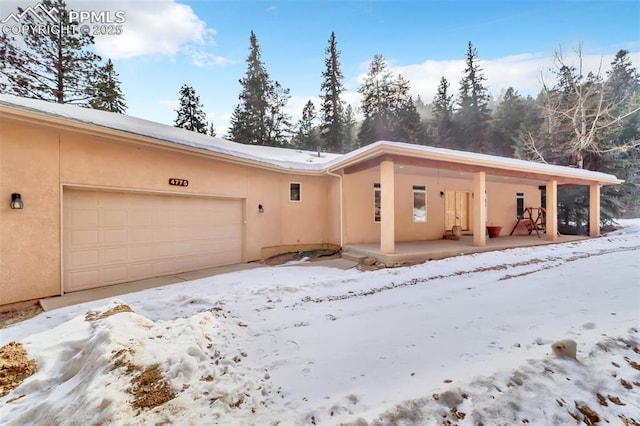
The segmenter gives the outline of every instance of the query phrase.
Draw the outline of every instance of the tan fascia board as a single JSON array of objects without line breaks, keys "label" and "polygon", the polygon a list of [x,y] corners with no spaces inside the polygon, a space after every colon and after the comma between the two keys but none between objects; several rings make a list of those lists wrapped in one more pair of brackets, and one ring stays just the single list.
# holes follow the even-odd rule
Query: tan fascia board
[{"label": "tan fascia board", "polygon": [[340,159],[333,162],[325,167],[325,170],[329,172],[335,172],[374,158],[387,153],[384,149],[384,146],[380,144],[373,144],[368,147],[357,154],[353,154],[355,151],[351,153],[345,154],[345,158]]},{"label": "tan fascia board", "polygon": [[[452,156],[446,153],[426,152],[402,146],[382,142],[372,145],[371,149],[363,151],[353,156],[343,160],[339,160],[330,165],[330,170],[334,172],[380,156],[389,155],[397,155],[465,165],[490,169],[495,169],[505,171],[515,171],[513,165],[504,164],[497,161],[493,161],[489,158],[466,158],[462,156]],[[578,173],[572,173],[570,168],[559,166],[551,172],[540,167],[536,167],[536,163],[525,162],[517,169],[517,173],[528,172],[534,174],[547,176],[549,180],[560,180],[581,185],[598,184],[602,185],[621,184],[624,180],[616,179],[608,179],[606,174],[598,172],[589,172],[600,175],[596,177],[585,176],[584,170]]]},{"label": "tan fascia board", "polygon": [[112,142],[139,145],[150,147],[217,160],[222,162],[239,165],[286,174],[319,176],[326,175],[324,169],[314,170],[287,168],[254,160],[219,153],[207,150],[180,144],[151,137],[98,125],[93,123],[87,123],[70,118],[57,116],[36,111],[8,107],[0,104],[0,119],[5,118],[16,121],[26,122],[32,124],[36,122],[44,126],[67,132],[72,131],[88,135],[105,138]]}]

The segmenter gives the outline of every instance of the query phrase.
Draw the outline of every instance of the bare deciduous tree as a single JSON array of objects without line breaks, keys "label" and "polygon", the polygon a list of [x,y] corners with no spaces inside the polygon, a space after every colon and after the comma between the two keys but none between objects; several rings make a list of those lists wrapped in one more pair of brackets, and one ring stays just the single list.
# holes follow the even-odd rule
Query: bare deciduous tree
[{"label": "bare deciduous tree", "polygon": [[[582,45],[576,49],[577,65],[570,65],[560,48],[553,53],[554,65],[552,72],[558,78],[555,86],[548,86],[541,72],[542,92],[542,115],[545,132],[535,135],[528,131],[520,132],[519,141],[523,147],[522,152],[540,161],[561,162],[581,168],[599,169],[603,155],[613,153],[623,153],[640,146],[640,141],[636,140],[626,141],[622,144],[611,145],[603,136],[606,129],[617,124],[640,110],[637,104],[624,111],[620,111],[614,99],[608,96],[607,83],[601,76],[602,66],[601,60],[596,72],[586,72]],[[563,155],[563,159],[548,159],[554,153]]]}]

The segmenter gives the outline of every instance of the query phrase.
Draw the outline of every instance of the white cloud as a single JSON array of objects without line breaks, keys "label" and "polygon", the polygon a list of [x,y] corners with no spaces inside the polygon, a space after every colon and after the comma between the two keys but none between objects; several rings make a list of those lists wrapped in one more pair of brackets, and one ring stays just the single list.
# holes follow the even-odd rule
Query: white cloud
[{"label": "white cloud", "polygon": [[[554,64],[552,56],[548,54],[537,54],[528,53],[487,60],[478,60],[486,79],[485,84],[491,94],[496,97],[505,89],[512,86],[523,96],[529,95],[536,96],[542,88],[541,74],[548,84],[553,84],[554,78],[549,70]],[[409,81],[412,95],[421,97],[426,104],[432,102],[441,79],[444,76],[450,84],[451,93],[456,94],[466,65],[464,60],[441,61],[428,60],[420,64],[397,66],[390,66],[391,70],[396,74],[400,73]],[[599,72],[604,77],[609,69],[616,52],[612,52],[604,55],[588,54],[583,54],[583,65],[585,72]],[[568,65],[578,65],[578,59],[575,51],[565,52],[565,60]],[[634,64],[640,62],[640,52],[635,52],[628,55]],[[358,82],[362,82],[366,74],[366,71],[356,77]]]},{"label": "white cloud", "polygon": [[224,62],[223,58],[212,55],[201,49],[197,49],[192,46],[212,46],[215,30],[208,28],[206,23],[198,17],[190,6],[179,4],[172,0],[137,1],[133,2],[120,0],[99,4],[69,0],[70,8],[97,10],[124,11],[125,16],[122,24],[122,34],[118,35],[95,36],[95,44],[97,52],[102,55],[114,59],[126,59],[140,56],[153,55],[175,56],[179,52],[185,53],[198,66]]},{"label": "white cloud", "polygon": [[223,66],[228,65],[234,63],[234,62],[227,58],[207,52],[206,50],[194,48],[190,46],[188,46],[182,49],[182,53],[183,53],[190,58],[192,64],[198,67],[202,67]]}]

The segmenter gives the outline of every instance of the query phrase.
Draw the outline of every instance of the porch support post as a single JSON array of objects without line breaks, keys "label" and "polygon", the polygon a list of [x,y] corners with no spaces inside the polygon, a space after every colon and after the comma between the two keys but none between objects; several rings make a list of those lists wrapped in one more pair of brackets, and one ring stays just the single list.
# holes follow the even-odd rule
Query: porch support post
[{"label": "porch support post", "polygon": [[557,240],[558,234],[558,222],[557,218],[558,212],[558,205],[557,182],[556,180],[551,180],[546,183],[546,239],[552,241]]},{"label": "porch support post", "polygon": [[589,198],[589,237],[596,237],[600,236],[600,202],[601,204],[600,195],[600,185],[596,184],[590,185]]},{"label": "porch support post", "polygon": [[487,209],[485,209],[486,177],[486,172],[478,172],[474,174],[473,186],[474,190],[473,203],[473,242],[474,246],[486,246],[486,220],[487,222],[486,213]]},{"label": "porch support post", "polygon": [[380,163],[381,203],[380,246],[381,252],[390,254],[395,252],[395,213],[394,190],[394,162],[391,160],[384,160]]}]

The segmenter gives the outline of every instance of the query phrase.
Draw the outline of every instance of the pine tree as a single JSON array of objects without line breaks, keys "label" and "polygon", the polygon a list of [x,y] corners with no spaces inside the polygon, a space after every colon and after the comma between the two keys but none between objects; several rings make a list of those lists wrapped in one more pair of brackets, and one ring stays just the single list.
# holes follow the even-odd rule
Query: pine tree
[{"label": "pine tree", "polygon": [[624,109],[624,103],[628,102],[640,92],[640,77],[637,70],[633,65],[629,56],[629,51],[622,49],[617,52],[614,59],[611,63],[611,69],[607,74],[607,88],[608,94],[612,102],[618,106],[617,110]]},{"label": "pine tree", "polygon": [[118,74],[115,71],[111,59],[109,59],[106,64],[97,71],[96,77],[89,90],[91,96],[90,103],[91,108],[118,113],[124,114],[127,108],[124,97],[120,88],[121,83],[118,78]]},{"label": "pine tree", "polygon": [[239,97],[240,102],[235,108],[231,118],[231,126],[229,130],[229,138],[234,141],[245,144],[279,146],[286,144],[286,135],[288,131],[289,119],[283,110],[289,97],[289,90],[284,88],[278,83],[270,80],[264,64],[261,59],[261,51],[255,34],[251,30],[250,37],[250,51],[247,61],[247,71],[245,77],[239,81],[242,87]]},{"label": "pine tree", "polygon": [[414,104],[419,115],[424,128],[426,129],[429,123],[432,118],[432,104],[426,104],[422,99],[419,94],[414,100]]},{"label": "pine tree", "polygon": [[349,152],[358,148],[357,129],[357,124],[353,110],[351,105],[347,104],[345,109],[344,120],[344,134],[343,147],[342,152],[344,153]]},{"label": "pine tree", "polygon": [[606,164],[605,171],[614,174],[626,181],[618,187],[605,187],[602,194],[604,200],[619,199],[618,205],[608,209],[621,216],[628,217],[640,217],[640,78],[637,69],[633,67],[627,50],[619,50],[611,64],[611,69],[608,73],[606,84],[607,96],[612,105],[611,116],[620,119],[606,129],[604,139],[607,143]]},{"label": "pine tree", "polygon": [[370,65],[369,71],[362,85],[358,90],[362,95],[362,110],[364,117],[358,136],[361,146],[369,144],[378,140],[394,140],[412,143],[424,143],[424,130],[413,100],[409,94],[409,83],[401,75],[394,79],[392,73],[388,69],[384,59],[381,55],[375,55]]},{"label": "pine tree", "polygon": [[206,133],[210,136],[213,137],[217,137],[216,130],[213,123],[211,123],[213,122],[209,123],[208,129]]},{"label": "pine tree", "polygon": [[425,144],[426,132],[412,97],[411,96],[407,96],[399,102],[395,112],[394,138],[404,142],[418,144]]},{"label": "pine tree", "polygon": [[[39,9],[34,9],[39,17],[38,21],[31,12],[23,15],[23,28],[38,27],[47,29],[42,31],[33,29],[25,30],[17,39],[11,35],[3,34],[0,40],[0,73],[5,77],[0,84],[0,91],[25,97],[45,100],[60,103],[72,103],[88,106],[91,98],[89,89],[101,58],[89,50],[94,41],[92,36],[78,31],[77,23],[71,22],[65,2],[61,0],[41,0],[42,6],[55,15],[57,10],[57,21]],[[18,8],[19,13],[23,12],[23,8]]]},{"label": "pine tree", "polygon": [[204,134],[206,134],[208,130],[207,128],[206,115],[202,109],[203,107],[198,96],[193,88],[185,84],[180,88],[180,106],[177,111],[177,117],[174,123],[175,127],[178,127]]},{"label": "pine tree", "polygon": [[267,126],[267,141],[266,145],[273,146],[283,146],[287,145],[289,139],[291,126],[290,117],[285,111],[286,104],[290,96],[290,90],[282,87],[279,82],[270,81],[269,86],[267,116],[265,121]]},{"label": "pine tree", "polygon": [[388,69],[385,61],[382,55],[376,54],[370,64],[368,73],[358,91],[362,94],[361,109],[364,116],[358,135],[360,146],[364,146],[369,144],[378,140],[387,140],[392,139],[391,106],[394,95],[394,85],[392,73]]},{"label": "pine tree", "polygon": [[458,138],[459,148],[466,149],[470,149],[477,152],[487,152],[486,135],[490,118],[490,112],[488,108],[490,97],[486,88],[483,83],[486,79],[478,62],[478,56],[477,51],[469,41],[466,56],[466,67],[464,71],[464,76],[460,83],[458,109],[454,115],[459,128]]},{"label": "pine tree", "polygon": [[320,95],[322,102],[320,110],[321,116],[321,134],[323,141],[323,147],[325,151],[338,153],[343,151],[344,122],[343,111],[344,108],[340,96],[343,91],[342,83],[343,75],[340,69],[340,65],[339,58],[340,52],[337,48],[335,33],[332,32],[326,49],[325,70],[322,74],[323,80],[321,87],[322,94]]},{"label": "pine tree", "polygon": [[298,130],[293,142],[296,147],[306,150],[320,150],[320,140],[318,128],[315,124],[317,118],[317,114],[313,102],[309,100],[305,105],[302,112],[302,117],[298,123]]},{"label": "pine tree", "polygon": [[509,87],[501,98],[491,119],[490,126],[490,139],[489,153],[508,157],[512,157],[514,153],[514,136],[523,123],[525,118],[526,107],[524,100],[515,89]]},{"label": "pine tree", "polygon": [[433,137],[434,145],[445,147],[452,144],[453,124],[453,94],[450,93],[450,85],[444,75],[440,81],[436,94],[433,100],[432,111],[433,117],[431,121],[431,126]]}]

